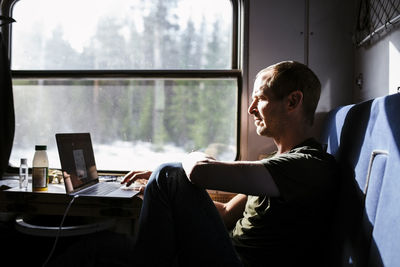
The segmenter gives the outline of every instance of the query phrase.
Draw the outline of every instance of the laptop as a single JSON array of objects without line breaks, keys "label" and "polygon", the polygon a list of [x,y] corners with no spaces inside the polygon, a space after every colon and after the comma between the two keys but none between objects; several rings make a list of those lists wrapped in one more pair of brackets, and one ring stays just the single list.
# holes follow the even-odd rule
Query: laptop
[{"label": "laptop", "polygon": [[128,198],[131,198],[140,192],[128,187],[117,182],[100,182],[95,162],[94,154],[91,140],[90,133],[58,133],[56,135],[55,134],[59,155],[66,193],[70,195],[101,197]]}]

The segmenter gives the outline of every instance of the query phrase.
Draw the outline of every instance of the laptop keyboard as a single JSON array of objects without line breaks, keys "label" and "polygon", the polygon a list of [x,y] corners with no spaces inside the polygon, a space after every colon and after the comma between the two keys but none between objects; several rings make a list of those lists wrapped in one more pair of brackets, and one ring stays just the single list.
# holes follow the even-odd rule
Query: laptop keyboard
[{"label": "laptop keyboard", "polygon": [[84,194],[97,195],[105,195],[111,192],[116,190],[118,188],[114,185],[110,184],[106,182],[102,182],[97,184],[96,185],[96,186],[91,187],[86,190],[83,192]]}]

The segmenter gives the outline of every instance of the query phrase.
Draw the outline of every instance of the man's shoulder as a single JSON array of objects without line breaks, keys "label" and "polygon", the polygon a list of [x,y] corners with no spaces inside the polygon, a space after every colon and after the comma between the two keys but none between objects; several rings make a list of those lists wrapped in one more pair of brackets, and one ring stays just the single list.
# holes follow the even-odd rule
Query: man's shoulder
[{"label": "man's shoulder", "polygon": [[296,146],[287,153],[287,155],[281,155],[284,157],[292,157],[305,160],[312,162],[312,159],[320,161],[327,162],[333,164],[335,164],[336,161],[334,157],[330,154],[326,152],[326,150],[322,144],[317,141],[313,138],[309,138],[300,144]]},{"label": "man's shoulder", "polygon": [[289,151],[285,153],[279,154],[275,154],[264,158],[259,161],[265,165],[272,165],[281,164],[285,165],[288,164],[302,162],[301,164],[308,164],[324,163],[324,162],[328,163],[335,164],[336,160],[332,155],[326,152],[319,143],[305,143],[295,147]]},{"label": "man's shoulder", "polygon": [[307,151],[312,151],[325,152],[323,145],[314,138],[313,139],[312,137],[305,140],[291,149],[289,152],[290,153],[302,152]]},{"label": "man's shoulder", "polygon": [[333,156],[325,151],[320,143],[312,139],[309,139],[290,150],[289,152],[273,156],[273,157],[261,160],[264,165],[269,171],[276,182],[278,177],[291,177],[291,180],[301,180],[306,176],[308,181],[310,177],[319,177],[320,182],[325,179],[321,177],[327,178],[332,175],[326,175],[328,173],[332,174],[333,177],[338,169],[338,164]]}]

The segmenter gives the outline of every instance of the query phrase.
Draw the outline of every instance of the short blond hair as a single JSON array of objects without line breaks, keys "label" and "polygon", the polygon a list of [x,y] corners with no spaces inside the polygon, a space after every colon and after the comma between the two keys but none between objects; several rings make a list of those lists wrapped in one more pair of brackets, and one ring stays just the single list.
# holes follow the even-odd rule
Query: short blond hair
[{"label": "short blond hair", "polygon": [[264,81],[264,85],[271,89],[275,97],[282,99],[290,94],[291,92],[299,90],[303,93],[303,108],[305,117],[311,126],[313,124],[315,112],[319,101],[321,89],[321,84],[318,78],[313,71],[304,64],[294,61],[281,61],[262,70],[257,74],[257,78],[267,73],[267,72],[271,75]]}]

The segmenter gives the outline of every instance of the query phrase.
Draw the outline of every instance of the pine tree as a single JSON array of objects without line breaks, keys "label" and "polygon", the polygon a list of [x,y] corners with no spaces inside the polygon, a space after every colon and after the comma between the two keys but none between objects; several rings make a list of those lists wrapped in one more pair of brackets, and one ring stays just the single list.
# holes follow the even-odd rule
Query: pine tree
[{"label": "pine tree", "polygon": [[195,55],[196,43],[196,34],[194,25],[193,21],[189,18],[186,28],[183,33],[180,42],[181,47],[180,52],[180,58],[179,56],[180,62],[179,67],[182,69],[194,69],[199,68],[200,64],[198,58],[197,59]]},{"label": "pine tree", "polygon": [[121,35],[120,31],[122,27],[116,19],[108,17],[104,17],[99,20],[96,31],[95,36],[92,38],[92,42],[91,46],[93,50],[94,60],[94,69],[125,69],[127,65],[126,50],[126,43],[125,38]]},{"label": "pine tree", "polygon": [[[143,37],[147,46],[145,50],[146,62],[150,62],[146,64],[146,65],[153,69],[160,69],[171,68],[175,65],[176,67],[177,54],[176,41],[172,37],[178,34],[172,34],[180,28],[171,20],[169,12],[176,3],[176,1],[168,1],[158,0],[151,8],[149,15],[144,18],[144,28]],[[162,144],[166,142],[166,134],[164,126],[165,98],[165,81],[161,80],[154,80],[154,100],[152,116],[152,137],[153,143]]]},{"label": "pine tree", "polygon": [[78,54],[72,47],[69,42],[63,39],[63,29],[60,25],[53,30],[52,35],[50,39],[46,40],[44,52],[45,63],[44,64],[45,69],[59,70],[62,69],[75,69],[81,63],[78,60]]},{"label": "pine tree", "polygon": [[230,37],[230,31],[222,29],[222,24],[219,18],[213,23],[213,30],[211,34],[211,37],[207,45],[206,58],[207,63],[206,64],[207,68],[212,69],[225,69],[230,68],[231,60],[231,48],[232,47],[228,46]]}]

